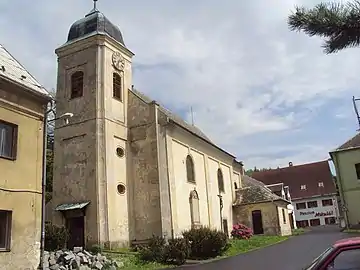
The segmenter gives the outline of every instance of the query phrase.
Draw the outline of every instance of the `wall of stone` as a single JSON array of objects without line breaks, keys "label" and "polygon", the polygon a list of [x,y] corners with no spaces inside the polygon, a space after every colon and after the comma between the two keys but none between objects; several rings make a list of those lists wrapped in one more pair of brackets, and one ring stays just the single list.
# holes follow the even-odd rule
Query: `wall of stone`
[{"label": "wall of stone", "polygon": [[[105,122],[96,120],[101,109],[98,105],[99,98],[98,83],[98,61],[99,51],[95,39],[91,38],[56,51],[58,55],[58,71],[56,101],[56,116],[69,112],[74,114],[67,126],[60,119],[56,123],[54,149],[53,207],[65,203],[72,203],[84,201],[91,201],[86,210],[85,225],[85,237],[86,245],[107,243],[106,214],[103,201],[99,198],[104,198],[102,190],[104,189],[97,180],[104,177],[104,170],[99,170],[100,166],[105,159],[104,151],[99,151],[99,140],[103,141]],[[75,99],[70,99],[71,74],[76,71],[84,71],[84,81],[83,96]],[[64,226],[65,220],[60,212],[54,211],[53,216],[53,223]]]},{"label": "wall of stone", "polygon": [[253,229],[252,215],[252,211],[256,210],[260,210],[262,214],[262,218],[264,233],[264,235],[280,235],[279,217],[277,205],[271,202],[263,203],[246,205],[234,207],[234,223],[241,223]]},{"label": "wall of stone", "polygon": [[151,238],[153,234],[158,235],[162,235],[161,207],[160,196],[157,141],[157,125],[156,112],[157,108],[155,103],[148,104],[129,90],[128,106],[129,157],[129,183],[131,220],[129,225],[130,231],[130,240],[143,240]]},{"label": "wall of stone", "polygon": [[279,218],[280,231],[280,235],[284,236],[291,235],[292,233],[290,221],[290,219],[286,205],[278,205],[277,209]]}]

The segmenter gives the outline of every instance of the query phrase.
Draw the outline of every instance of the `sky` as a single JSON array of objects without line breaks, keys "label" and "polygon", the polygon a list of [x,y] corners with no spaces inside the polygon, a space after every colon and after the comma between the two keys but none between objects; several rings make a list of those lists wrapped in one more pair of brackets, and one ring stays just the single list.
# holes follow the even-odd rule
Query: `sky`
[{"label": "sky", "polygon": [[[315,37],[309,37],[303,33],[290,32],[287,25],[287,17],[297,4],[311,7],[320,2],[312,0],[260,0],[246,1],[184,0],[180,1],[158,0],[149,1],[143,0],[124,1],[108,0],[99,0],[97,6],[106,17],[121,29],[126,46],[135,53],[133,60],[133,84],[139,90],[190,122],[192,106],[194,123],[218,145],[244,162],[246,168],[272,168],[287,166],[290,160],[294,165],[328,159],[328,153],[356,134],[358,126],[352,104],[352,95],[360,98],[359,79],[360,48],[347,49],[333,55],[325,55],[321,47],[322,39]],[[33,1],[13,0],[0,0],[0,42],[48,89],[56,89],[57,60],[54,50],[66,42],[68,31],[72,23],[86,15],[93,8],[92,0]]]}]

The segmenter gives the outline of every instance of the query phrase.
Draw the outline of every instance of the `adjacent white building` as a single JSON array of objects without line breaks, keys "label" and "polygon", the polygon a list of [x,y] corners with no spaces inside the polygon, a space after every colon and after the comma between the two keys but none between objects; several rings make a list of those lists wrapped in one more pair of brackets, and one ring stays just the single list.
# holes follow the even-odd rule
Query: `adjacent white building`
[{"label": "adjacent white building", "polygon": [[321,225],[338,224],[338,207],[336,195],[330,196],[325,196],[309,198],[292,201],[295,206],[295,211],[294,209],[296,223],[298,227],[318,226]]},{"label": "adjacent white building", "polygon": [[294,226],[301,227],[316,226],[334,224],[338,224],[339,211],[338,207],[337,192],[335,184],[334,177],[331,173],[328,161],[323,161],[295,166],[290,162],[288,167],[255,172],[253,173],[252,177],[264,183],[276,193],[280,196],[284,195],[289,197],[294,208],[291,212],[296,222]]}]

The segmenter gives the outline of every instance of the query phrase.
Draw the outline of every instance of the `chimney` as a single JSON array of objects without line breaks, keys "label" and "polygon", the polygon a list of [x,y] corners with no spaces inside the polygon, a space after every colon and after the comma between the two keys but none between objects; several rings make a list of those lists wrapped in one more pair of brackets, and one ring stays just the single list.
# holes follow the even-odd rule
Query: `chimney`
[{"label": "chimney", "polygon": [[289,162],[289,167],[292,167],[293,165],[293,163],[291,162]]}]

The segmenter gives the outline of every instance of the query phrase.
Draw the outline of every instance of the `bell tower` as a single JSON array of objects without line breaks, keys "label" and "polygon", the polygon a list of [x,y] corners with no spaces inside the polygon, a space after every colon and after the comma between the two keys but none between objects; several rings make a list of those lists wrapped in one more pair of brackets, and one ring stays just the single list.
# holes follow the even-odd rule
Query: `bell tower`
[{"label": "bell tower", "polygon": [[75,22],[69,30],[67,42],[55,51],[58,57],[57,91],[56,96],[56,112],[58,116],[67,112],[74,113],[68,124],[58,121],[55,128],[53,196],[51,204],[54,211],[53,224],[64,225],[70,230],[71,238],[67,247],[78,246],[90,246],[95,244],[114,247],[129,244],[129,209],[127,163],[128,146],[127,139],[127,113],[128,91],[132,84],[132,71],[131,62],[134,55],[125,45],[121,32],[118,27],[111,23],[98,9],[94,0],[94,8],[83,18]]}]

